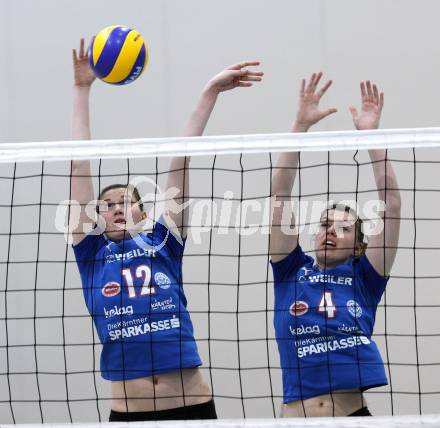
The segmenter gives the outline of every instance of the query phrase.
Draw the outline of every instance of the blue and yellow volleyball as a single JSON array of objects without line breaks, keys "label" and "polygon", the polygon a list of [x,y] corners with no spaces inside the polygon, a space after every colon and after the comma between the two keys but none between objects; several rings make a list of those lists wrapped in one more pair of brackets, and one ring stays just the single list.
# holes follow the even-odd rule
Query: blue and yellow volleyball
[{"label": "blue and yellow volleyball", "polygon": [[148,51],[144,39],[138,31],[119,25],[116,25],[107,27],[100,31],[94,39],[90,47],[89,57],[90,65],[95,75],[103,81],[110,84],[121,85],[130,83],[137,79],[144,71],[148,62]]}]

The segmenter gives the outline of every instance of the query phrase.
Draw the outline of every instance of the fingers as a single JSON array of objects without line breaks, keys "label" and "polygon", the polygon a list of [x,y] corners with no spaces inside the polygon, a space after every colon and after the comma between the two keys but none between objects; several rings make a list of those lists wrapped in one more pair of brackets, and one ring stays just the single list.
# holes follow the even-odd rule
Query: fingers
[{"label": "fingers", "polygon": [[358,114],[357,110],[354,106],[350,106],[349,109],[351,114],[353,118],[354,121],[357,118]]},{"label": "fingers", "polygon": [[229,70],[229,69],[221,73],[227,75],[244,80],[261,81],[264,74],[263,72],[254,72],[250,70]]},{"label": "fingers", "polygon": [[[87,50],[85,50],[85,40],[86,39],[82,38],[80,40],[80,45],[79,52],[75,49],[73,49],[73,57],[74,61],[77,61],[86,58],[88,55],[90,44],[87,48]],[[93,43],[93,38],[92,41]]]},{"label": "fingers", "polygon": [[379,105],[380,109],[382,110],[384,103],[384,94],[382,91],[380,94],[380,98]]},{"label": "fingers", "polygon": [[240,70],[240,76],[245,77],[252,78],[255,80],[262,80],[262,76],[265,74],[262,72],[256,72],[249,70],[245,69],[247,70]]},{"label": "fingers", "polygon": [[[237,86],[244,87],[248,87],[252,86],[252,82],[257,82],[262,81],[262,77],[264,73],[259,71],[255,71],[244,69],[235,69],[230,71],[232,74],[237,80]],[[243,64],[245,63],[240,63]]]},{"label": "fingers", "polygon": [[337,112],[337,109],[335,108],[330,108],[323,112],[322,113],[321,119],[322,119],[328,116]]},{"label": "fingers", "polygon": [[314,83],[314,89],[316,90],[317,87],[320,81],[323,74],[324,73],[320,72],[316,75]]},{"label": "fingers", "polygon": [[332,84],[333,83],[332,80],[328,80],[325,85],[319,90],[317,94],[319,98],[321,98]]},{"label": "fingers", "polygon": [[384,102],[384,95],[382,91],[380,94],[377,85],[372,83],[372,82],[368,80],[366,81],[362,81],[360,85],[362,101],[364,103],[371,103],[377,106],[382,109]]},{"label": "fingers", "polygon": [[379,95],[377,86],[374,83],[372,88],[373,92],[373,99],[375,104],[378,105],[379,103]]},{"label": "fingers", "polygon": [[367,95],[366,94],[366,89],[365,82],[362,81],[360,84],[361,94],[362,101],[364,101],[365,100]]},{"label": "fingers", "polygon": [[74,63],[76,63],[78,60],[77,53],[76,49],[72,49],[72,58]]},{"label": "fingers", "polygon": [[260,61],[254,60],[252,61],[243,61],[239,63],[231,65],[232,66],[227,67],[227,69],[232,70],[239,70],[245,67],[252,66],[256,66],[260,65]]},{"label": "fingers", "polygon": [[242,81],[262,81],[262,79],[263,73],[259,74],[249,73],[244,73],[246,74],[241,74],[240,79]]},{"label": "fingers", "polygon": [[314,91],[314,82],[316,78],[316,73],[313,73],[310,78],[305,90],[305,92],[309,93],[313,93]]},{"label": "fingers", "polygon": [[[317,88],[320,82],[323,75],[322,71],[317,73],[313,73],[309,79],[307,86],[304,79],[302,80],[301,85],[300,94],[302,95],[306,93],[311,94],[315,94]],[[320,99],[332,84],[333,82],[329,79],[324,85],[316,94]]]},{"label": "fingers", "polygon": [[88,46],[87,45],[86,53],[85,51],[86,56],[91,56],[91,48],[93,45],[96,38],[95,34],[91,39],[91,40]]},{"label": "fingers", "polygon": [[305,90],[305,86],[306,82],[305,79],[303,79],[301,80],[300,95],[302,96],[304,94]]}]

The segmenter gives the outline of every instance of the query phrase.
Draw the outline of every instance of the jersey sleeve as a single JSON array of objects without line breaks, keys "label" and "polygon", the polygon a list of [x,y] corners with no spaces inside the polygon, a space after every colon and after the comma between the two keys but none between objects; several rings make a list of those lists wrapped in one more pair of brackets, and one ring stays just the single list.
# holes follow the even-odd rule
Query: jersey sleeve
[{"label": "jersey sleeve", "polygon": [[281,260],[276,262],[270,261],[273,270],[274,282],[275,285],[286,281],[292,274],[296,274],[297,271],[308,262],[313,261],[312,257],[306,255],[303,251],[300,245],[297,246],[291,253]]},{"label": "jersey sleeve", "polygon": [[91,294],[92,292],[91,288],[93,279],[93,273],[95,265],[96,256],[100,247],[104,245],[105,241],[102,235],[98,235],[88,234],[79,244],[73,245],[73,249],[76,261],[79,271],[81,279],[84,296],[87,305],[90,311]]},{"label": "jersey sleeve", "polygon": [[386,285],[390,277],[385,277],[379,274],[374,268],[365,254],[359,258],[359,268],[360,272],[364,279],[364,283],[369,293],[372,297],[376,305],[379,303],[385,290]]}]

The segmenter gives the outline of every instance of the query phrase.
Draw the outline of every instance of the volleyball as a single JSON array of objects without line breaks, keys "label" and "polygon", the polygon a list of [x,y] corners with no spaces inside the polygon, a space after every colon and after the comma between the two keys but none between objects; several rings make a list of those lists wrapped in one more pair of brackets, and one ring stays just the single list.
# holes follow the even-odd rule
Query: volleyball
[{"label": "volleyball", "polygon": [[90,65],[95,75],[103,81],[110,84],[121,85],[130,83],[137,79],[145,69],[148,62],[148,51],[144,39],[138,31],[119,25],[116,25],[107,27],[100,31],[94,39],[90,47],[89,57]]}]

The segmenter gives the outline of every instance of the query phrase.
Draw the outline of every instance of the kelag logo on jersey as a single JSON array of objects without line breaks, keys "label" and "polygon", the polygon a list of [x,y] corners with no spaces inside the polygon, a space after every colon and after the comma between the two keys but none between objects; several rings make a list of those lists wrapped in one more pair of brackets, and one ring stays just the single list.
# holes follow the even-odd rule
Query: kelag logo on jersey
[{"label": "kelag logo on jersey", "polygon": [[307,303],[303,301],[295,301],[290,307],[289,309],[289,313],[293,316],[301,316],[308,312],[309,307]]},{"label": "kelag logo on jersey", "polygon": [[104,310],[105,318],[112,318],[112,317],[125,315],[132,316],[134,312],[133,311],[133,306],[119,307],[116,304],[114,307],[108,310],[104,307]]},{"label": "kelag logo on jersey", "polygon": [[118,295],[120,292],[120,288],[121,290],[120,284],[116,282],[110,282],[106,284],[105,285],[102,289],[102,293],[104,297],[112,297]]}]

